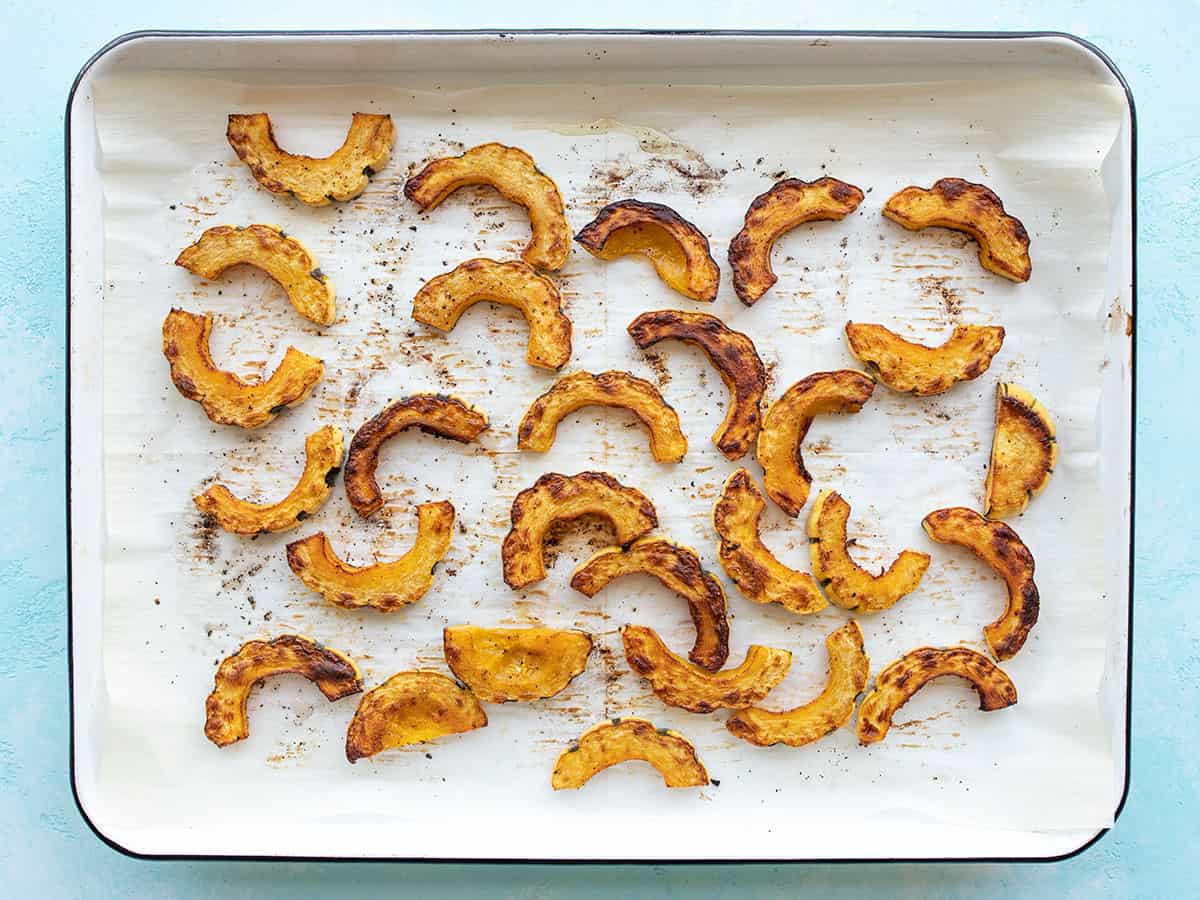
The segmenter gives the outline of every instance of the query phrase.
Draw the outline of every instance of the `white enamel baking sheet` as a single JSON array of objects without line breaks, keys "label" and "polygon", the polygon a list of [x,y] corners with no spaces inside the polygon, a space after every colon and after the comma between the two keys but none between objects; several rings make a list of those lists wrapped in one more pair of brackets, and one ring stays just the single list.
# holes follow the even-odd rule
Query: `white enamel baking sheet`
[{"label": "white enamel baking sheet", "polygon": [[[102,835],[144,854],[567,859],[722,859],[1044,857],[1071,851],[1111,823],[1124,785],[1131,388],[1130,107],[1114,75],[1088,50],[1067,39],[579,35],[145,36],[110,51],[85,77],[71,106],[73,655],[75,779],[83,810]],[[711,311],[753,337],[771,373],[770,398],[810,372],[854,366],[841,334],[846,320],[880,322],[934,344],[956,323],[1003,323],[1009,336],[987,375],[936,398],[916,399],[879,388],[861,415],[820,419],[806,449],[817,487],[834,487],[850,500],[857,558],[879,567],[905,546],[930,551],[934,563],[920,588],[889,611],[861,620],[874,670],[919,644],[984,646],[980,628],[1003,608],[1003,585],[964,551],[930,544],[918,524],[929,509],[981,503],[997,379],[1015,380],[1035,392],[1057,416],[1062,457],[1049,488],[1014,525],[1036,555],[1042,616],[1023,652],[1005,666],[1021,694],[1016,708],[984,715],[964,683],[935,683],[912,700],[883,744],[859,748],[851,726],[805,749],[758,749],[729,735],[722,719],[665,708],[624,664],[617,628],[628,621],[652,625],[681,653],[693,639],[685,605],[647,577],[624,579],[590,601],[567,586],[572,566],[610,537],[598,526],[573,531],[552,549],[549,578],[526,591],[509,591],[500,577],[499,549],[513,496],[546,471],[604,470],[653,498],[664,534],[691,546],[719,573],[709,513],[731,465],[708,440],[723,414],[725,389],[699,352],[674,343],[641,354],[624,331],[637,313],[661,307]],[[550,454],[516,453],[514,427],[552,377],[524,364],[525,325],[515,312],[481,306],[446,336],[410,319],[411,296],[425,280],[473,256],[514,257],[528,237],[524,214],[485,189],[466,189],[426,216],[402,198],[403,180],[426,161],[491,139],[526,148],[561,187],[574,230],[608,201],[629,197],[668,203],[708,234],[723,277],[716,304],[696,304],[673,293],[637,258],[604,263],[576,248],[558,279],[575,330],[571,370],[623,369],[654,380],[680,414],[691,450],[678,466],[652,463],[643,430],[625,413],[586,410],[564,422]],[[300,631],[354,656],[371,686],[402,669],[441,666],[441,627],[461,622],[582,627],[598,638],[589,670],[551,701],[488,707],[488,728],[347,765],[342,740],[357,697],[330,705],[302,678],[275,679],[252,696],[250,739],[220,751],[202,736],[203,709],[216,663],[248,639]],[[244,496],[281,497],[301,469],[304,436],[325,422],[351,433],[392,399],[418,390],[454,392],[487,412],[492,426],[477,448],[408,433],[387,446],[380,472],[388,506],[369,522],[352,513],[340,484],[326,507],[295,532],[243,540],[202,523],[190,498],[216,477]],[[159,329],[171,306],[216,314],[215,358],[245,374],[270,372],[290,344],[325,359],[327,376],[309,402],[253,434],[213,425],[170,384]],[[321,156],[341,141],[351,111],[390,112],[399,133],[391,162],[357,201],[316,210],[262,191],[223,139],[227,112],[268,110],[284,148]],[[416,503],[450,499],[460,522],[449,554],[424,600],[395,615],[337,610],[303,587],[285,565],[285,543],[322,529],[350,562],[396,558],[413,540]],[[972,241],[948,231],[906,232],[879,216],[892,191],[953,174],[992,186],[1032,234],[1033,279],[1017,286],[981,270]],[[202,283],[171,261],[212,224],[278,223],[308,246],[338,291],[338,321],[324,330],[298,317],[275,284],[249,271]],[[827,173],[863,187],[867,200],[848,220],[797,229],[776,246],[777,286],[751,310],[735,299],[724,254],[750,200],[784,175],[811,179]],[[579,792],[552,792],[548,778],[557,755],[590,723],[632,713],[689,735],[715,781],[705,789],[668,791],[644,764],[608,770]],[[752,642],[792,649],[793,669],[766,705],[794,706],[819,691],[827,670],[823,637],[847,618],[836,608],[805,618],[748,603],[728,581],[734,665]],[[803,526],[770,509],[765,539],[786,563],[808,568]]]}]

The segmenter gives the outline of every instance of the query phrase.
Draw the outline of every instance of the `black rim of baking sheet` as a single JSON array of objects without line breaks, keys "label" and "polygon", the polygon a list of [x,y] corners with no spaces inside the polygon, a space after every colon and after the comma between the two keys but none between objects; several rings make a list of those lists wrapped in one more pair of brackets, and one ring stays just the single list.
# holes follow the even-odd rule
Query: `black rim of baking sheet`
[{"label": "black rim of baking sheet", "polygon": [[273,38],[334,37],[538,36],[545,35],[728,37],[955,39],[960,40],[1010,40],[1060,38],[1074,43],[1102,62],[1124,91],[1130,119],[1130,229],[1130,292],[1131,340],[1129,526],[1125,708],[1125,776],[1120,799],[1113,815],[1114,824],[1124,810],[1130,792],[1132,728],[1134,540],[1136,515],[1137,291],[1137,126],[1134,100],[1127,80],[1105,52],[1081,36],[1059,31],[751,30],[673,29],[603,29],[569,28],[519,29],[482,28],[476,29],[423,29],[266,31],[144,30],[123,34],[103,46],[82,66],[69,91],[65,110],[66,344],[66,531],[69,718],[70,783],[73,799],[82,819],[101,841],[118,852],[134,859],[200,861],[457,863],[574,865],[839,864],[870,863],[1053,863],[1071,859],[1098,843],[1113,827],[1103,828],[1074,850],[1054,856],[898,857],[762,859],[655,859],[410,857],[370,857],[216,854],[156,854],[133,851],[108,836],[92,822],[81,803],[76,778],[75,737],[75,701],[71,491],[71,233],[71,113],[77,89],[92,67],[115,48],[141,39],[253,37]]}]

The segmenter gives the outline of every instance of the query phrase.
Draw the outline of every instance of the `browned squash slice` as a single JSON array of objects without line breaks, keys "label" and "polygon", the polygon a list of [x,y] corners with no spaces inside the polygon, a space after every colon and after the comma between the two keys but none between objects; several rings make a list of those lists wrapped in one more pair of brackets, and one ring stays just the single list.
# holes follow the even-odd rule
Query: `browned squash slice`
[{"label": "browned squash slice", "polygon": [[634,200],[613,202],[600,210],[596,218],[575,235],[575,240],[596,257],[607,260],[634,253],[644,255],[652,262],[659,276],[669,287],[694,300],[711,301],[715,299],[719,284],[719,269],[711,254],[707,238],[691,223],[665,205]]},{"label": "browned squash slice", "polygon": [[429,670],[399,672],[364,694],[349,725],[346,740],[346,756],[350,763],[398,747],[430,741],[446,735],[462,733],[488,725],[487,716],[475,696],[446,675]]},{"label": "browned squash slice", "polygon": [[292,347],[288,348],[281,363],[269,378],[253,382],[246,381],[234,374],[217,368],[210,353],[209,341],[214,321],[210,315],[198,315],[179,309],[171,309],[163,324],[163,352],[169,363],[172,380],[182,395],[199,403],[210,420],[218,424],[235,425],[248,429],[258,428],[270,422],[284,409],[299,405],[309,396],[324,374],[323,362]]},{"label": "browned squash slice", "polygon": [[530,217],[531,239],[521,256],[529,265],[546,270],[558,270],[564,265],[570,250],[570,230],[565,216],[562,198],[555,182],[537,168],[532,157],[523,150],[497,143],[487,143],[473,148],[458,156],[435,160],[406,182],[403,193],[424,211],[435,207],[460,188],[469,185],[487,185],[493,187],[506,199],[525,208]]},{"label": "browned squash slice", "polygon": [[979,695],[981,711],[993,711],[1011,706],[1017,703],[1017,690],[1009,677],[982,654],[965,647],[945,648],[922,647],[911,651],[890,664],[877,675],[874,688],[864,699],[859,709],[858,724],[858,739],[864,745],[883,740],[891,725],[894,714],[921,688],[935,678],[950,675],[961,677],[970,682]]},{"label": "browned squash slice", "polygon": [[994,437],[985,487],[985,514],[991,518],[1003,518],[1022,513],[1031,499],[1045,489],[1056,466],[1058,457],[1058,445],[1054,420],[1046,408],[1029,392],[1015,383],[1001,381],[997,387]]},{"label": "browned squash slice", "polygon": [[541,476],[534,485],[518,494],[511,507],[511,527],[502,545],[504,582],[516,590],[541,580],[546,576],[543,545],[548,530],[553,523],[590,515],[603,517],[611,524],[619,545],[628,545],[657,526],[657,514],[651,501],[638,490],[621,485],[615,478],[600,472],[583,472],[572,476],[550,473]]},{"label": "browned squash slice", "polygon": [[649,432],[651,454],[657,462],[678,462],[686,455],[687,441],[680,428],[678,415],[652,384],[625,372],[609,371],[596,375],[586,372],[578,372],[561,378],[532,404],[520,423],[518,431],[518,448],[544,453],[550,450],[556,437],[558,424],[568,415],[586,406],[600,406],[626,409],[634,413],[646,427]]},{"label": "browned squash slice", "polygon": [[613,719],[594,726],[583,733],[577,743],[560,755],[552,775],[551,784],[555,790],[580,788],[599,772],[608,767],[632,760],[639,760],[651,764],[661,775],[668,788],[705,786],[709,783],[708,772],[698,758],[692,743],[675,731],[656,728],[649,720],[633,717]]},{"label": "browned squash slice", "polygon": [[336,315],[334,289],[328,278],[301,243],[275,226],[255,224],[247,226],[217,226],[206,230],[196,242],[183,250],[176,259],[176,264],[205,279],[214,280],[233,265],[246,264],[262,270],[282,287],[292,305],[303,317],[321,325],[332,325]]},{"label": "browned squash slice", "polygon": [[214,484],[193,498],[195,505],[203,512],[213,517],[225,531],[246,535],[290,530],[320,509],[330,494],[342,461],[344,436],[339,428],[326,425],[307,437],[305,442],[306,464],[297,484],[283,500],[273,504],[257,504],[237,498],[222,484]]},{"label": "browned squash slice", "polygon": [[618,577],[631,574],[646,574],[654,576],[660,583],[680,596],[687,602],[697,636],[688,657],[701,668],[716,672],[726,663],[729,651],[729,627],[726,598],[719,580],[704,569],[698,556],[693,549],[653,536],[638,539],[627,548],[613,547],[603,549],[581,564],[575,571],[570,582],[572,587],[591,598]]},{"label": "browned squash slice", "polygon": [[871,613],[886,609],[917,588],[931,562],[928,554],[907,549],[902,551],[885,572],[874,576],[857,564],[848,553],[847,524],[851,507],[838,493],[827,489],[818,494],[808,518],[807,527],[813,574],[835,605],[862,613]]},{"label": "browned squash slice", "polygon": [[312,639],[298,635],[284,635],[269,641],[251,641],[243,645],[237,652],[220,663],[214,679],[214,688],[206,702],[205,736],[218,746],[223,747],[249,736],[247,701],[253,687],[269,677],[287,674],[298,674],[314,682],[327,699],[334,701],[362,690],[361,675],[355,663],[342,652],[325,647]]},{"label": "browned squash slice", "polygon": [[452,271],[431,279],[415,295],[412,314],[417,321],[443,331],[452,330],[465,310],[480,302],[490,302],[515,308],[521,312],[530,327],[526,358],[530,365],[555,370],[566,364],[571,355],[572,323],[561,310],[561,294],[550,279],[538,273],[526,263],[515,261],[501,263],[486,259],[473,259],[462,264]]},{"label": "browned squash slice", "polygon": [[1006,213],[1000,198],[986,186],[956,178],[942,178],[929,189],[912,186],[907,187],[893,195],[884,206],[883,215],[910,230],[918,230],[928,227],[943,227],[967,233],[979,243],[979,261],[985,269],[1015,282],[1027,282],[1031,274],[1029,251],[1030,239],[1020,220]]},{"label": "browned squash slice", "polygon": [[848,322],[844,329],[850,351],[891,389],[921,396],[936,395],[949,390],[955,383],[974,379],[987,371],[993,357],[1000,349],[1005,336],[1005,328],[998,326],[957,325],[951,337],[938,347],[930,347],[908,341],[881,325]]},{"label": "browned squash slice", "polygon": [[562,691],[586,666],[592,647],[592,637],[584,632],[543,627],[517,628],[487,628],[470,625],[445,627],[443,631],[444,656],[451,670],[484,702],[532,701],[550,697]]},{"label": "browned squash slice", "polygon": [[488,426],[486,416],[456,398],[430,394],[416,394],[392,404],[359,428],[353,437],[347,460],[344,481],[347,496],[353,508],[361,517],[369,517],[383,506],[384,499],[375,477],[381,449],[386,442],[408,428],[416,427],[427,433],[464,443],[475,441]]},{"label": "browned squash slice", "polygon": [[721,708],[740,709],[758,702],[783,679],[791,663],[791,652],[759,645],[749,646],[745,660],[736,668],[715,672],[708,672],[693,665],[670,651],[654,630],[645,626],[625,625],[621,631],[627,661],[632,669],[647,679],[655,695],[666,704],[697,713],[708,713]]},{"label": "browned squash slice", "polygon": [[418,505],[418,532],[413,547],[396,561],[359,567],[347,564],[336,556],[325,533],[318,533],[287,545],[287,559],[290,567],[306,586],[319,593],[330,603],[348,609],[371,607],[384,612],[393,612],[417,601],[429,590],[433,580],[433,573],[449,547],[455,518],[454,508],[448,501]]},{"label": "browned squash slice", "polygon": [[753,707],[736,712],[727,721],[726,728],[736,736],[758,746],[769,746],[782,743],[792,747],[800,747],[817,741],[843,727],[853,716],[857,699],[866,686],[870,671],[870,661],[864,649],[863,636],[858,623],[852,620],[827,635],[825,643],[830,660],[826,685],[820,694],[807,704],[786,711],[778,712]]},{"label": "browned squash slice", "polygon": [[767,409],[757,441],[757,458],[764,471],[764,486],[769,497],[789,516],[797,517],[808,499],[812,479],[805,465],[801,445],[816,415],[836,413],[857,413],[871,396],[876,383],[869,377],[852,369],[812,374],[793,385]]},{"label": "browned squash slice", "polygon": [[830,177],[823,177],[810,183],[796,178],[778,181],[771,189],[755,198],[745,214],[743,228],[730,243],[728,256],[733,274],[733,284],[738,297],[747,306],[753,305],[777,280],[771,265],[771,251],[777,239],[785,233],[803,224],[818,221],[839,221],[856,210],[865,196],[858,187]]},{"label": "browned squash slice", "polygon": [[723,422],[713,435],[712,441],[728,459],[735,460],[745,455],[753,445],[761,424],[761,402],[766,386],[766,371],[753,343],[747,335],[731,330],[718,318],[709,314],[668,310],[659,310],[641,314],[626,328],[639,348],[646,349],[664,340],[677,340],[697,346],[704,351],[729,391],[728,407]]},{"label": "browned squash slice", "polygon": [[370,176],[381,170],[388,160],[395,138],[395,129],[390,115],[354,113],[344,142],[332,155],[322,158],[287,153],[277,145],[268,113],[229,114],[226,137],[241,161],[247,165],[260,185],[274,193],[289,193],[308,206],[326,206],[332,201],[348,201],[360,195],[366,187]]},{"label": "browned squash slice", "polygon": [[997,660],[1003,661],[1012,657],[1020,650],[1038,619],[1040,603],[1039,592],[1034,580],[1035,565],[1033,556],[1014,530],[1002,522],[990,521],[972,510],[957,507],[937,510],[927,515],[921,524],[929,537],[938,542],[956,544],[967,548],[991,568],[1005,581],[1008,597],[1007,607],[1002,615],[983,629],[986,641]]},{"label": "browned squash slice", "polygon": [[720,538],[719,559],[726,573],[747,599],[760,604],[777,603],[796,614],[807,614],[819,611],[828,605],[811,575],[790,568],[781,563],[761,541],[758,524],[767,504],[746,469],[738,469],[726,482],[712,515],[714,527]]}]

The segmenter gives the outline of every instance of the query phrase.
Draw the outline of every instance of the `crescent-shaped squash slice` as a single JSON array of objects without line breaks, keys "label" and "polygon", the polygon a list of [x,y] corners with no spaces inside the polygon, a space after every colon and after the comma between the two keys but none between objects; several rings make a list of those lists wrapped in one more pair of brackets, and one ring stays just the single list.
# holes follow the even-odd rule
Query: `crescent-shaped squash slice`
[{"label": "crescent-shaped squash slice", "polygon": [[815,416],[833,413],[857,413],[871,396],[876,383],[868,376],[852,369],[812,374],[793,385],[768,408],[757,440],[757,458],[764,472],[764,487],[769,497],[789,516],[796,517],[807,501],[812,480],[803,460],[802,444]]},{"label": "crescent-shaped squash slice", "polygon": [[424,211],[434,208],[459,188],[469,185],[488,185],[496,189],[504,198],[525,208],[530,217],[531,239],[522,252],[522,258],[531,266],[548,270],[558,270],[564,265],[570,250],[570,230],[565,215],[562,197],[554,181],[538,169],[532,157],[523,150],[498,143],[487,143],[470,149],[460,156],[435,160],[406,182],[403,193]]},{"label": "crescent-shaped squash slice", "polygon": [[679,462],[687,453],[687,441],[681,430],[677,413],[665,401],[655,386],[626,372],[608,371],[596,375],[586,372],[577,372],[559,379],[549,390],[534,401],[520,423],[518,430],[518,448],[546,453],[553,446],[559,422],[568,415],[586,406],[599,406],[628,409],[646,426],[649,433],[651,455],[657,462]]},{"label": "crescent-shaped squash slice", "polygon": [[745,660],[736,668],[715,672],[704,671],[671,652],[654,630],[645,626],[625,625],[621,631],[627,662],[634,671],[646,678],[656,696],[666,704],[697,713],[708,713],[721,708],[740,709],[758,702],[783,679],[791,663],[791,652],[759,645],[749,646]]},{"label": "crescent-shaped squash slice", "polygon": [[935,510],[923,519],[922,526],[931,539],[940,543],[956,544],[967,548],[991,568],[1005,581],[1008,597],[1007,607],[1002,615],[983,629],[986,641],[997,660],[1003,661],[1013,657],[1022,647],[1039,616],[1040,598],[1034,578],[1035,563],[1032,554],[1014,530],[1002,522],[990,521],[972,510],[960,507]]},{"label": "crescent-shaped squash slice", "polygon": [[638,539],[627,548],[613,547],[603,549],[581,564],[572,575],[571,586],[588,597],[593,597],[615,579],[627,574],[645,574],[654,576],[665,587],[679,595],[687,602],[696,633],[694,644],[688,655],[691,660],[703,669],[715,672],[725,664],[729,651],[729,627],[726,598],[719,580],[704,569],[696,551],[665,539],[652,536]]},{"label": "crescent-shaped squash slice", "polygon": [[600,259],[610,260],[629,254],[642,254],[652,262],[660,278],[672,289],[694,300],[711,301],[715,299],[719,284],[719,269],[711,254],[707,238],[691,223],[665,205],[634,200],[613,202],[601,209],[595,219],[578,232],[574,238],[589,252]]},{"label": "crescent-shaped squash slice", "polygon": [[487,628],[470,625],[443,628],[443,646],[445,658],[451,670],[483,702],[532,701],[550,697],[562,691],[586,666],[592,647],[592,637],[584,632],[543,627],[517,628]]},{"label": "crescent-shaped squash slice", "polygon": [[736,294],[745,306],[753,305],[777,280],[771,265],[771,251],[778,237],[798,226],[811,222],[840,220],[855,211],[864,198],[862,190],[855,186],[831,177],[823,177],[810,183],[796,178],[778,181],[771,189],[755,198],[745,214],[743,228],[730,243],[728,257],[733,273],[733,282]]},{"label": "crescent-shaped squash slice", "polygon": [[1017,691],[1011,679],[984,655],[966,647],[941,648],[921,647],[907,653],[883,669],[876,677],[874,689],[864,698],[859,710],[858,723],[858,739],[864,745],[883,740],[891,725],[894,714],[921,688],[935,678],[951,675],[967,679],[979,694],[981,711],[993,711],[1017,704]]},{"label": "crescent-shaped squash slice", "polygon": [[1022,513],[1031,499],[1045,489],[1057,464],[1058,446],[1054,419],[1042,403],[1021,386],[1010,382],[1001,382],[997,385],[995,427],[989,467],[985,484],[985,514],[992,518],[1003,518]]},{"label": "crescent-shaped squash slice", "polygon": [[819,611],[828,605],[812,575],[789,568],[781,563],[762,542],[759,531],[760,518],[767,504],[746,469],[739,469],[728,478],[712,515],[713,525],[720,538],[719,559],[726,573],[747,599],[760,604],[777,603],[796,614],[807,614]]},{"label": "crescent-shaped squash slice", "polygon": [[196,242],[183,250],[174,262],[202,278],[212,280],[234,265],[246,264],[262,270],[283,288],[295,310],[307,319],[321,325],[331,325],[336,315],[334,287],[301,243],[274,225],[253,224],[248,226],[217,226],[206,230]]},{"label": "crescent-shaped squash slice", "polygon": [[881,325],[847,322],[845,334],[851,353],[892,390],[923,396],[940,394],[950,389],[955,383],[974,379],[985,372],[1004,341],[1005,331],[1001,326],[956,325],[952,336],[939,346],[931,347],[908,341]]},{"label": "crescent-shaped squash slice", "polygon": [[554,522],[571,520],[587,515],[602,516],[611,524],[619,544],[628,545],[657,526],[656,510],[650,500],[638,490],[624,486],[609,474],[596,472],[583,472],[572,476],[550,473],[543,475],[530,487],[517,494],[511,509],[511,527],[502,545],[503,574],[505,582],[514,589],[523,588],[546,577],[543,543],[550,527]]},{"label": "crescent-shaped squash slice", "polygon": [[825,642],[830,660],[826,685],[820,694],[807,704],[785,711],[779,712],[753,707],[736,712],[727,721],[726,728],[736,736],[758,746],[770,746],[781,743],[793,747],[800,747],[819,740],[844,726],[853,716],[857,699],[866,686],[870,671],[870,661],[864,649],[863,636],[857,621],[852,620],[827,635]]},{"label": "crescent-shaped squash slice", "polygon": [[943,227],[970,234],[979,244],[979,259],[985,269],[1015,282],[1027,282],[1031,274],[1028,233],[1019,219],[1007,214],[999,197],[986,186],[955,178],[942,178],[929,189],[912,186],[907,187],[890,197],[883,209],[883,215],[910,230],[918,230],[928,227]]},{"label": "crescent-shaped squash slice", "polygon": [[361,675],[355,663],[342,652],[325,647],[312,639],[298,635],[284,635],[269,641],[251,641],[246,643],[233,655],[223,660],[218,667],[214,681],[214,688],[206,701],[205,736],[220,748],[249,736],[249,725],[246,706],[252,687],[269,677],[287,674],[299,674],[314,682],[327,699],[334,701],[362,690]]},{"label": "crescent-shaped squash slice", "polygon": [[583,733],[577,743],[560,755],[552,775],[551,784],[555,790],[580,788],[603,769],[632,760],[639,760],[651,764],[661,775],[668,788],[705,786],[709,783],[708,772],[698,758],[692,743],[675,731],[656,728],[649,720],[633,717],[613,719],[594,726]]},{"label": "crescent-shaped squash slice", "polygon": [[360,195],[369,183],[369,176],[380,170],[387,163],[395,138],[395,128],[390,115],[367,114],[355,112],[343,143],[331,156],[319,158],[285,152],[276,143],[269,115],[265,113],[245,114],[229,114],[226,137],[241,161],[247,165],[260,185],[273,193],[289,193],[308,206],[326,206],[332,201],[348,201]]},{"label": "crescent-shaped squash slice", "polygon": [[181,309],[171,309],[162,326],[163,352],[169,363],[172,381],[183,396],[199,403],[210,420],[218,424],[235,425],[248,429],[258,428],[272,421],[283,409],[299,405],[309,396],[324,374],[324,362],[293,347],[288,348],[281,363],[269,378],[255,382],[248,382],[230,372],[217,368],[210,353],[209,341],[214,321],[210,315],[197,315]]},{"label": "crescent-shaped squash slice", "polygon": [[350,763],[397,747],[426,742],[446,735],[466,732],[486,726],[489,720],[476,697],[449,677],[436,671],[416,670],[398,673],[364,694],[348,727],[346,741],[346,756]]},{"label": "crescent-shaped squash slice", "polygon": [[827,489],[818,494],[808,518],[807,529],[813,574],[835,605],[862,613],[871,613],[886,609],[917,588],[930,563],[930,555],[908,549],[903,550],[883,574],[873,575],[857,564],[848,554],[847,525],[851,507],[838,493]]},{"label": "crescent-shaped squash slice", "polygon": [[343,562],[334,552],[326,535],[318,533],[287,545],[287,559],[290,567],[306,586],[322,595],[330,604],[349,609],[371,607],[384,612],[393,612],[419,600],[430,588],[436,566],[449,548],[455,517],[454,508],[448,501],[418,505],[418,531],[413,547],[396,561],[357,567]]},{"label": "crescent-shaped squash slice", "polygon": [[443,331],[452,330],[465,310],[480,302],[490,302],[517,308],[530,326],[526,357],[530,365],[558,371],[571,357],[572,323],[561,309],[561,294],[552,281],[521,261],[498,262],[481,258],[467,261],[452,271],[435,277],[425,284],[414,297],[412,315],[417,321]]},{"label": "crescent-shaped squash slice", "polygon": [[766,371],[753,343],[747,335],[730,329],[718,318],[709,314],[671,310],[659,310],[641,314],[626,328],[638,347],[646,349],[663,340],[678,340],[698,347],[704,351],[729,391],[728,407],[722,423],[712,437],[714,443],[729,460],[739,459],[749,451],[758,435],[761,422],[761,404],[766,386]]},{"label": "crescent-shaped squash slice", "polygon": [[353,508],[361,517],[368,517],[383,507],[384,499],[375,477],[382,445],[406,429],[416,426],[424,432],[463,443],[475,441],[488,426],[487,416],[456,398],[430,394],[415,394],[391,404],[359,428],[352,440],[347,460],[344,480],[347,497]]},{"label": "crescent-shaped squash slice", "polygon": [[343,457],[343,436],[340,428],[326,425],[308,436],[305,443],[306,461],[304,469],[296,485],[283,500],[273,504],[257,504],[235,497],[224,484],[214,484],[192,499],[202,512],[214,517],[218,524],[227,531],[244,535],[290,530],[322,507],[331,492]]}]

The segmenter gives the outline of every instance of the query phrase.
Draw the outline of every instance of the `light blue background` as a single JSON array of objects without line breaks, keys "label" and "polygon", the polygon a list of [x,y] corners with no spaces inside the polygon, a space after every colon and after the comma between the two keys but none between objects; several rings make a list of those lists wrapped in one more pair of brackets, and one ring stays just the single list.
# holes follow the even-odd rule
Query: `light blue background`
[{"label": "light blue background", "polygon": [[[724,897],[952,897],[1200,897],[1196,873],[1200,652],[1196,494],[1198,327],[1193,295],[1200,272],[1200,105],[1197,101],[1200,7],[1192,0],[1169,2],[899,2],[884,0],[829,4],[725,2],[710,10],[695,2],[598,2],[593,10],[570,10],[571,3],[413,3],[390,11],[386,4],[298,0],[257,4],[110,1],[101,7],[4,1],[0,144],[4,188],[0,193],[0,434],[4,456],[0,500],[0,859],[4,894],[21,897],[137,897],[430,896],[540,897],[692,893]],[[1055,29],[1087,36],[1111,55],[1132,85],[1139,117],[1138,519],[1132,792],[1117,828],[1083,856],[1058,865],[652,867],[165,863],[128,860],[92,836],[73,805],[68,778],[64,476],[64,262],[63,109],[73,75],[92,52],[119,33],[146,28],[340,28],[469,26],[718,27],[748,28]]]}]

